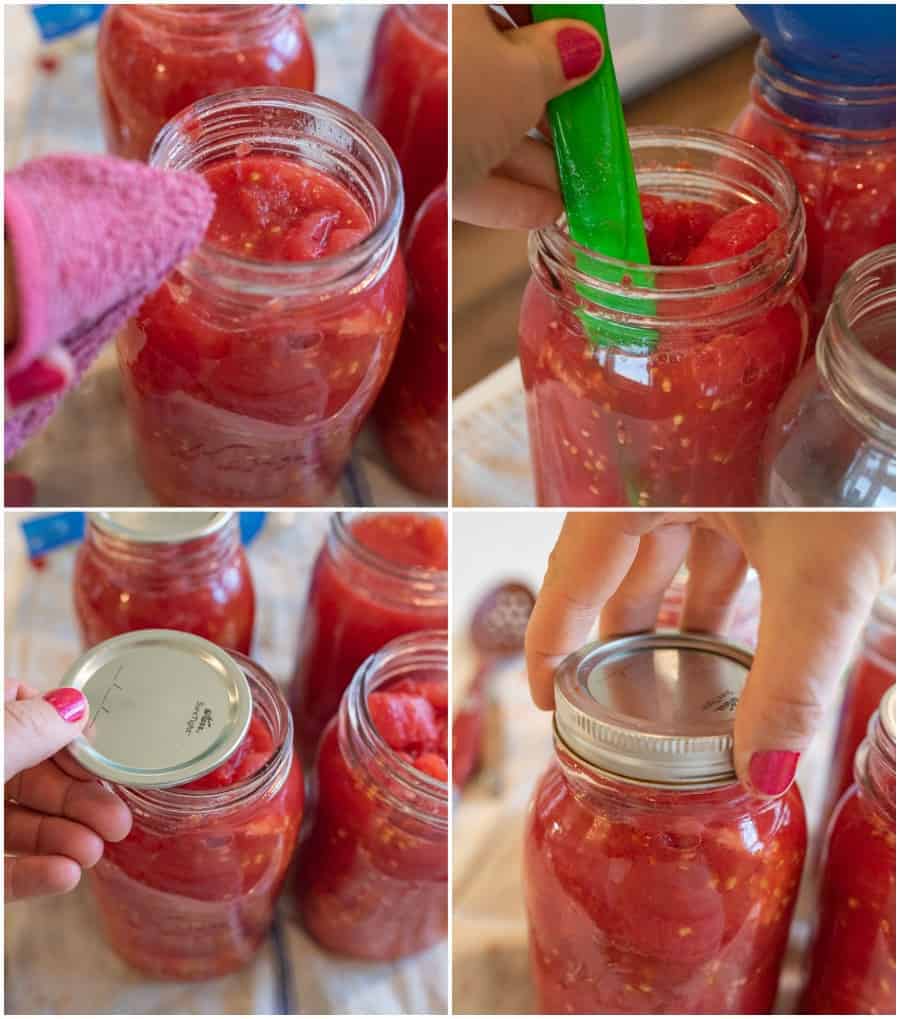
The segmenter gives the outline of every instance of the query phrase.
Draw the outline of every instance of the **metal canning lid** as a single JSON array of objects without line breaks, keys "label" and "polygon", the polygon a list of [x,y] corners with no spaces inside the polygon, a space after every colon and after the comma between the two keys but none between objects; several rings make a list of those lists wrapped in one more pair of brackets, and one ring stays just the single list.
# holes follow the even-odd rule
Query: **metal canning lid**
[{"label": "metal canning lid", "polygon": [[880,703],[879,710],[879,718],[881,726],[892,741],[896,744],[896,685],[892,685],[885,693]]},{"label": "metal canning lid", "polygon": [[92,773],[111,782],[133,787],[165,788],[193,781],[214,770],[234,752],[248,731],[252,710],[252,695],[244,671],[229,654],[211,642],[189,633],[155,629],[130,632],[103,642],[82,655],[65,674],[61,685],[82,689],[89,702],[91,722],[84,734],[72,743],[69,748],[76,760]]},{"label": "metal canning lid", "polygon": [[564,660],[555,676],[555,723],[557,736],[568,749],[587,764],[626,779],[660,785],[708,786],[735,780],[732,757],[734,712],[753,659],[747,651],[720,639],[699,634],[649,633],[590,644]]},{"label": "metal canning lid", "polygon": [[234,511],[154,511],[139,511],[89,512],[88,518],[92,525],[112,537],[135,543],[155,544],[187,542],[211,535],[219,531],[234,518]]}]

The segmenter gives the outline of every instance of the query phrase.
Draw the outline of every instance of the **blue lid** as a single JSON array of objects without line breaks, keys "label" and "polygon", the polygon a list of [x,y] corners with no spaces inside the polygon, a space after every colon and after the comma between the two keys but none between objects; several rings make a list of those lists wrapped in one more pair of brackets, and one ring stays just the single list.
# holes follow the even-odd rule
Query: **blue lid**
[{"label": "blue lid", "polygon": [[769,41],[776,59],[794,73],[810,78],[842,84],[869,85],[894,83],[896,76],[896,4],[787,4],[783,5],[751,4],[737,5],[740,11],[753,28]]}]

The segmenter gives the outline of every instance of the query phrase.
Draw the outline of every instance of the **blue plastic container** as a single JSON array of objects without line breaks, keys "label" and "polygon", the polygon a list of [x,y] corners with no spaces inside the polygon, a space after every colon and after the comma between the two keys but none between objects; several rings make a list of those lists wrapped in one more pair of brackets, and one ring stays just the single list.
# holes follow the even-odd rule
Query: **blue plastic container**
[{"label": "blue plastic container", "polygon": [[896,80],[896,4],[797,4],[771,5],[744,4],[737,7],[753,28],[768,40],[778,61],[795,73],[809,78],[843,84],[869,85],[890,83]]}]

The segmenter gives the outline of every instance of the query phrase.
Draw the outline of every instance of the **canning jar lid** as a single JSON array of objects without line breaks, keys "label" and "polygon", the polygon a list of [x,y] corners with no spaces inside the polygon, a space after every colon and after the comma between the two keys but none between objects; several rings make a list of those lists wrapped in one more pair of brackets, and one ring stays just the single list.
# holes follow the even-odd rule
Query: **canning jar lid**
[{"label": "canning jar lid", "polygon": [[151,629],[131,632],[105,641],[83,654],[66,673],[61,684],[81,690],[88,700],[91,721],[84,733],[69,746],[73,758],[94,774],[113,783],[142,788],[165,788],[187,783],[213,771],[235,751],[247,733],[252,713],[252,697],[246,674],[233,657],[213,643],[192,634],[169,630]]},{"label": "canning jar lid", "polygon": [[234,516],[234,511],[108,511],[87,513],[91,524],[109,536],[135,543],[158,544],[187,542],[211,535],[221,530]]},{"label": "canning jar lid", "polygon": [[711,786],[735,780],[732,756],[734,712],[753,659],[748,652],[721,639],[688,633],[661,632],[642,634],[589,644],[563,661],[555,676],[555,725],[557,738],[584,763],[628,780],[667,786]]}]

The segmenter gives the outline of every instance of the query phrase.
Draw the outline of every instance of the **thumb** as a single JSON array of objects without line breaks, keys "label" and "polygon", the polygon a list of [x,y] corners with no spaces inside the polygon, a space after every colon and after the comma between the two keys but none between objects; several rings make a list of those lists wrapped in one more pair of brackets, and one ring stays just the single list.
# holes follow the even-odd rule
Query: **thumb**
[{"label": "thumb", "polygon": [[26,769],[33,767],[50,758],[79,735],[86,725],[89,716],[87,699],[81,691],[65,686],[38,697],[9,701],[5,705],[5,782]]},{"label": "thumb", "polygon": [[787,790],[794,779],[800,756],[812,742],[830,707],[841,676],[853,652],[859,632],[865,624],[877,593],[877,584],[870,593],[847,584],[841,589],[838,578],[785,579],[784,583],[766,586],[763,576],[763,600],[757,653],[736,711],[734,760],[738,778],[754,795],[779,796]]},{"label": "thumb", "polygon": [[604,58],[603,42],[594,27],[580,20],[556,19],[531,25],[504,34],[503,38],[510,44],[517,56],[510,64],[508,71],[514,78],[509,84],[520,99],[521,107],[527,111],[526,126],[522,133],[539,120],[547,103],[553,98],[579,85],[597,71]]}]

